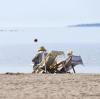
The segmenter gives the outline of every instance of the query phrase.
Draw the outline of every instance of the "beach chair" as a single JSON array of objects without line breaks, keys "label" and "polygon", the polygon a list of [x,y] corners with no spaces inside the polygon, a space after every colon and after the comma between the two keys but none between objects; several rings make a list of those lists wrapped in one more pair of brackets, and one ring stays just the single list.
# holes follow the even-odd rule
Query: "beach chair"
[{"label": "beach chair", "polygon": [[83,62],[81,56],[75,56],[73,55],[69,57],[65,60],[57,64],[56,67],[57,72],[62,73],[69,72],[72,68],[73,70],[73,72],[76,73],[76,72],[74,68],[75,66],[80,64],[83,65]]},{"label": "beach chair", "polygon": [[44,60],[42,60],[42,62],[37,66],[36,73],[54,73],[55,69],[54,69],[56,64],[57,64],[56,60],[57,56],[62,55],[64,55],[64,52],[62,51],[52,51],[48,53]]}]

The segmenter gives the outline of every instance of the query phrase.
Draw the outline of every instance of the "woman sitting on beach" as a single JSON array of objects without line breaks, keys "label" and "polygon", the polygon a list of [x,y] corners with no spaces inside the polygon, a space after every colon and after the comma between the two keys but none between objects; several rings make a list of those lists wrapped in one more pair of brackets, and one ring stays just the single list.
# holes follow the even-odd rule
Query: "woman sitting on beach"
[{"label": "woman sitting on beach", "polygon": [[38,50],[38,52],[32,60],[32,61],[34,65],[33,66],[33,71],[37,65],[41,63],[41,61],[45,58],[47,54],[46,50],[42,45]]}]

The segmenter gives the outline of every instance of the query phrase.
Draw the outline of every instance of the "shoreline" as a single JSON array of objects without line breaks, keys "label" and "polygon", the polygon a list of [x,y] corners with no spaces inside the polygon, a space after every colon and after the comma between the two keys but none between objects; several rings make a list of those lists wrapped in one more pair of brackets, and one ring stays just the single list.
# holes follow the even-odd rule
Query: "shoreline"
[{"label": "shoreline", "polygon": [[33,73],[29,72],[31,73],[27,72],[28,73],[22,72],[7,72],[3,73],[0,73],[0,75],[22,75],[20,74],[27,75],[69,75],[67,74],[72,75],[85,75],[89,76],[96,75],[100,75],[100,73],[72,73],[74,72],[68,73],[45,73],[47,74],[43,73],[45,74],[41,73]]}]

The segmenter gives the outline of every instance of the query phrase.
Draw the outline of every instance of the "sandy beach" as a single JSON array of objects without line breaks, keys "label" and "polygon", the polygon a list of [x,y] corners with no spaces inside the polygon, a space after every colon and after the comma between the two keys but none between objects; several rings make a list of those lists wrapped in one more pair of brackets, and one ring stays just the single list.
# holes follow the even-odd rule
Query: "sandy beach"
[{"label": "sandy beach", "polygon": [[11,74],[7,73],[9,74],[0,74],[0,99],[100,99],[100,75],[96,74],[95,75],[93,74],[19,74]]}]

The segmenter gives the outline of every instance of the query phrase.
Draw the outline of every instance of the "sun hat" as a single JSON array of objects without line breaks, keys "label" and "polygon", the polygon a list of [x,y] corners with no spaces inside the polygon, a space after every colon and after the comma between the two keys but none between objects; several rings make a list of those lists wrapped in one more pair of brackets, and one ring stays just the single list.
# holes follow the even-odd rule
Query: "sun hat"
[{"label": "sun hat", "polygon": [[46,49],[42,46],[37,50],[40,51],[46,51]]}]

